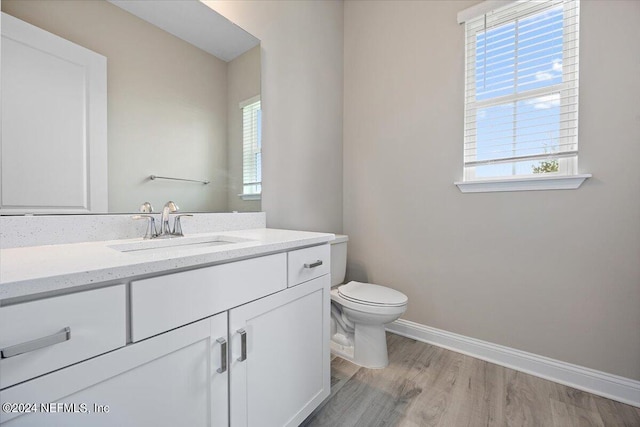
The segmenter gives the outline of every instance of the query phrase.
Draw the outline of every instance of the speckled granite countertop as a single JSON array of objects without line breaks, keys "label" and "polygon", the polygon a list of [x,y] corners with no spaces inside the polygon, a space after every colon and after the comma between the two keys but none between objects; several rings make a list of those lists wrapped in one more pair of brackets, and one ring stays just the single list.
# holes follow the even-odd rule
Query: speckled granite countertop
[{"label": "speckled granite countertop", "polygon": [[264,255],[328,242],[334,239],[334,234],[260,228],[245,230],[195,234],[188,236],[206,240],[206,237],[225,236],[243,241],[236,243],[205,247],[184,247],[184,249],[122,252],[109,246],[138,242],[143,239],[132,239],[13,248],[0,250],[0,306],[13,300],[31,297],[41,294],[50,295],[70,290],[81,290],[83,286],[91,287],[101,283],[125,283],[129,278],[165,273]]}]

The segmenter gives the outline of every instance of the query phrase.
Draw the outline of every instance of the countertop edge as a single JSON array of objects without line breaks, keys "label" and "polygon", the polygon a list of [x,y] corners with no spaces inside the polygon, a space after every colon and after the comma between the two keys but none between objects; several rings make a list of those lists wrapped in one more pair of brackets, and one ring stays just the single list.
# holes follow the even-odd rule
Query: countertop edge
[{"label": "countertop edge", "polygon": [[[132,263],[98,269],[71,272],[64,274],[0,283],[0,306],[5,306],[24,301],[63,294],[70,292],[77,292],[98,287],[114,285],[155,275],[161,275],[236,261],[251,258],[289,251],[295,249],[324,244],[332,241],[335,235],[328,233],[299,232],[286,230],[273,230],[277,232],[299,233],[305,237],[291,238],[261,242],[253,245],[180,256],[175,256],[170,259],[146,260],[140,261],[132,258]],[[269,229],[258,230],[267,233]],[[105,245],[113,242],[104,242]]]}]

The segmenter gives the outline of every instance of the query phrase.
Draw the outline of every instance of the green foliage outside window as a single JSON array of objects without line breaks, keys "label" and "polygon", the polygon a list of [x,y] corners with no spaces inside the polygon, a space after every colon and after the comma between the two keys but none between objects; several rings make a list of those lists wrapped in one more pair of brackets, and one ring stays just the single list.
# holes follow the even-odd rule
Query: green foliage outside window
[{"label": "green foliage outside window", "polygon": [[532,166],[532,170],[534,174],[559,172],[558,171],[558,161],[556,160],[553,160],[549,161],[542,161],[536,166]]}]

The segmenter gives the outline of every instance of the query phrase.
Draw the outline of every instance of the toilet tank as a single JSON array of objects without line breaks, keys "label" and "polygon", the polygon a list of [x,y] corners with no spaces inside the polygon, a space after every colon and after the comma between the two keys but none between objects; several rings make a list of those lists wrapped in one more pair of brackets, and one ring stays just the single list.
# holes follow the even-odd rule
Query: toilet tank
[{"label": "toilet tank", "polygon": [[330,248],[331,254],[331,287],[335,286],[344,282],[346,272],[347,252],[347,246],[348,236],[344,235],[335,235],[335,240],[330,242],[331,246]]}]

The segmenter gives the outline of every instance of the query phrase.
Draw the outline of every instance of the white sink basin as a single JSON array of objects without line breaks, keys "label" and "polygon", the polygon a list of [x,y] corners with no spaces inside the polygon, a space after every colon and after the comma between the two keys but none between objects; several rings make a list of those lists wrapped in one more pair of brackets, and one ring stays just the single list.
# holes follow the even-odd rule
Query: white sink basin
[{"label": "white sink basin", "polygon": [[137,242],[118,244],[107,246],[110,248],[118,251],[127,253],[132,252],[141,252],[145,253],[156,252],[173,252],[191,249],[227,245],[251,241],[249,239],[245,239],[234,237],[217,235],[215,236],[183,237],[177,237],[164,239],[146,240]]}]

